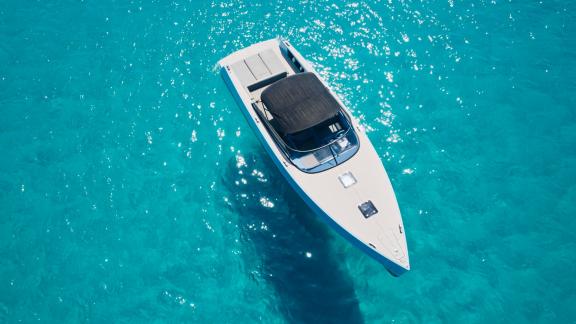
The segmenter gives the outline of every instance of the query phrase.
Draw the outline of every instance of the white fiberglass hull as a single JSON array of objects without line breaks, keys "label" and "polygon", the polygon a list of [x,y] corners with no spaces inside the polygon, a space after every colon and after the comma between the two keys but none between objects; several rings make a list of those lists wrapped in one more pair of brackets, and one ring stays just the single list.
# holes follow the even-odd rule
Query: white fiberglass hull
[{"label": "white fiberglass hull", "polygon": [[[279,147],[264,124],[254,107],[254,95],[246,86],[243,76],[234,68],[239,62],[264,52],[273,53],[283,60],[280,68],[286,67],[289,75],[303,71],[317,73],[313,68],[288,42],[274,39],[253,45],[233,53],[219,62],[223,78],[248,121],[282,174],[307,204],[313,210],[338,232],[366,253],[383,264],[394,275],[400,275],[410,269],[406,239],[400,212],[390,180],[377,153],[362,128],[355,119],[351,118],[360,146],[358,152],[346,162],[319,173],[307,173],[302,171],[293,164]],[[377,210],[376,214],[366,218],[359,209],[359,205],[370,200]],[[286,50],[297,62],[299,69],[295,69],[286,56]],[[353,184],[347,183],[346,175],[351,175]],[[333,94],[343,108],[347,111],[345,105]]]}]

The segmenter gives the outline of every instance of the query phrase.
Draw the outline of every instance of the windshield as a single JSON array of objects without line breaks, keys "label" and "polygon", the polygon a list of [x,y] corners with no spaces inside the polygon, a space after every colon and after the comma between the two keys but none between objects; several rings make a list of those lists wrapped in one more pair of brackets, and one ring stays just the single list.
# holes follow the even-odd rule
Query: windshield
[{"label": "windshield", "polygon": [[300,170],[311,173],[323,171],[342,163],[354,155],[358,149],[358,140],[347,118],[341,112],[337,116],[325,122],[298,133],[286,135],[282,138],[287,145],[286,151],[294,165],[296,165]]},{"label": "windshield", "polygon": [[279,147],[295,166],[302,171],[309,173],[317,173],[331,168],[344,162],[353,156],[359,150],[359,142],[347,114],[342,110],[338,111],[336,116],[308,129],[296,133],[281,135],[276,131],[276,118],[268,118],[266,114],[267,111],[264,105],[261,110],[254,102],[253,107]]},{"label": "windshield", "polygon": [[313,127],[294,134],[288,134],[284,136],[285,142],[294,149],[302,151],[314,150],[326,145],[340,137],[347,129],[344,129],[341,123],[339,116],[337,116]]}]

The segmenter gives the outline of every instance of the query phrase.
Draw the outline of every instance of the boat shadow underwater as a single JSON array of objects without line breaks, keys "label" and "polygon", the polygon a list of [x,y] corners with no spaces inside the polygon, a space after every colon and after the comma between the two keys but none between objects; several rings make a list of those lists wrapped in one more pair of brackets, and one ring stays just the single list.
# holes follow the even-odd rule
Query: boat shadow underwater
[{"label": "boat shadow underwater", "polygon": [[274,289],[280,300],[278,307],[289,322],[306,323],[316,322],[329,323],[364,323],[354,288],[352,278],[342,267],[330,244],[332,237],[328,227],[322,223],[284,179],[263,150],[259,149],[260,154],[252,153],[243,156],[239,154],[228,162],[222,182],[229,192],[229,196],[226,202],[227,206],[240,216],[238,223],[241,230],[241,239],[247,250],[253,249],[259,256],[255,280],[263,279]]}]

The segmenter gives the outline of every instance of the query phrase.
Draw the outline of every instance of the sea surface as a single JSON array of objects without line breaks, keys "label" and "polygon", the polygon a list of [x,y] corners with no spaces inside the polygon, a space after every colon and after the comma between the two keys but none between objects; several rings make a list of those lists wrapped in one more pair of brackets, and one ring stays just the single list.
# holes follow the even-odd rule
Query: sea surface
[{"label": "sea surface", "polygon": [[[1,0],[0,5],[0,323],[8,323],[450,323],[576,323],[576,1],[430,1],[182,1],[142,0],[29,1]],[[241,47],[279,36],[289,39],[335,89],[366,128],[391,178],[402,211],[413,269],[397,279],[318,220],[277,171],[243,117],[215,67],[218,60]]]}]

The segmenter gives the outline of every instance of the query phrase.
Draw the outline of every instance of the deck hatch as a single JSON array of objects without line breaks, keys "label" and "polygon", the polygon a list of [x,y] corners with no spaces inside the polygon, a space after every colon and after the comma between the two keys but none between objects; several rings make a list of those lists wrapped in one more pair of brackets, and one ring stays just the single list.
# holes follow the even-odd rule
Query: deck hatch
[{"label": "deck hatch", "polygon": [[264,62],[259,55],[254,55],[245,59],[244,61],[256,79],[257,80],[259,80],[272,74],[270,72],[269,70]]},{"label": "deck hatch", "polygon": [[247,66],[244,61],[240,61],[231,65],[232,70],[235,75],[236,75],[240,82],[243,86],[246,86],[255,82],[256,82],[256,80],[252,73]]},{"label": "deck hatch", "polygon": [[361,212],[365,218],[368,218],[378,213],[378,211],[374,205],[370,200],[367,201],[359,205],[358,207]]},{"label": "deck hatch", "polygon": [[339,180],[344,187],[345,188],[347,188],[355,184],[357,181],[353,174],[350,172],[346,172],[338,177]]}]

